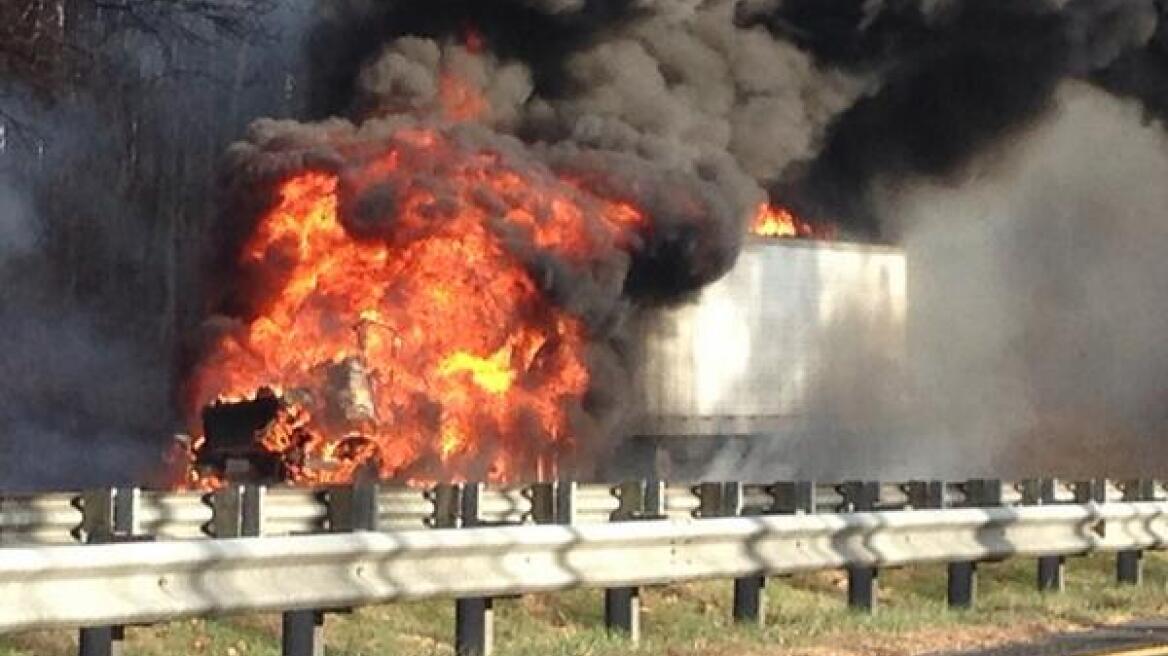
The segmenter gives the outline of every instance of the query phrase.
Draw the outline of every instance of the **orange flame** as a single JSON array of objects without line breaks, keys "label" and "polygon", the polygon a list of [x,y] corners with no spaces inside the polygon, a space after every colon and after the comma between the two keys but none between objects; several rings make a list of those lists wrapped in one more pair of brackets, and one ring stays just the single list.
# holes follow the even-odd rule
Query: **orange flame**
[{"label": "orange flame", "polygon": [[486,117],[489,113],[490,107],[489,103],[478,90],[461,78],[445,72],[439,79],[439,101],[445,115],[449,120],[462,122],[476,120]]},{"label": "orange flame", "polygon": [[835,235],[834,228],[829,226],[823,227],[818,227],[799,219],[788,209],[778,206],[763,203],[759,207],[751,222],[749,230],[751,234],[764,237],[793,237],[823,239],[833,239]]},{"label": "orange flame", "polygon": [[[391,228],[374,238],[353,236],[342,220],[340,178],[330,173],[305,171],[281,182],[274,206],[261,218],[241,257],[245,272],[271,284],[261,311],[238,332],[223,336],[203,358],[192,379],[191,430],[200,444],[199,410],[218,399],[254,399],[258,389],[277,389],[284,405],[257,438],[263,449],[279,459],[288,479],[301,484],[350,481],[360,466],[374,466],[382,477],[472,476],[491,481],[548,473],[549,465],[575,447],[572,413],[589,387],[584,323],[553,304],[501,235],[519,231],[535,246],[583,267],[599,250],[619,247],[644,224],[644,216],[629,204],[598,197],[546,171],[524,171],[508,166],[492,152],[469,152],[434,130],[412,128],[399,131],[385,153],[346,174],[346,184],[373,185],[391,180],[399,190],[390,216],[378,216]],[[430,185],[415,182],[412,162],[439,163],[445,189],[440,199]],[[503,208],[480,201],[483,188],[509,203]]]}]

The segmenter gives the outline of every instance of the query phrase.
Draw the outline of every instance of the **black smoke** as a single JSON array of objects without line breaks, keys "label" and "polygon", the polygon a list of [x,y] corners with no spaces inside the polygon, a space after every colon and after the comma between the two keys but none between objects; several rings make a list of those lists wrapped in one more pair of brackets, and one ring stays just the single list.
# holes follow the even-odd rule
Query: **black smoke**
[{"label": "black smoke", "polygon": [[892,0],[876,3],[847,0],[787,0],[774,13],[740,16],[740,20],[765,24],[773,33],[811,51],[821,63],[875,76],[877,90],[856,102],[832,124],[820,155],[807,166],[792,170],[774,190],[808,215],[835,218],[859,233],[876,236],[882,231],[867,196],[875,179],[894,181],[920,176],[955,182],[974,155],[1033,126],[1050,109],[1054,90],[1067,78],[1096,78],[1111,88],[1146,99],[1152,106],[1163,107],[1165,91],[1147,71],[1155,68],[1163,81],[1164,38],[1149,38],[1164,14],[1163,4],[1152,0],[1126,1],[1073,0],[1061,3],[1044,0],[976,0],[929,3],[912,0]]},{"label": "black smoke", "polygon": [[1151,118],[1162,120],[1168,119],[1168,2],[1157,0],[1155,4],[1159,19],[1156,31],[1145,47],[1132,49],[1123,53],[1110,65],[1094,73],[1091,77],[1092,81],[1116,95],[1131,97],[1139,100]]},{"label": "black smoke", "polygon": [[[53,433],[74,453],[84,436],[108,430],[162,447],[175,427],[174,409],[155,410],[177,378],[179,341],[210,309],[242,317],[258,291],[231,289],[238,246],[267,202],[252,189],[299,170],[339,170],[346,156],[306,145],[328,117],[344,116],[358,123],[393,106],[427,110],[425,94],[384,96],[399,81],[433,85],[420,50],[446,58],[454,45],[481,35],[482,56],[454,63],[478,76],[498,113],[483,128],[521,143],[555,172],[586,178],[599,195],[635,200],[654,215],[655,231],[635,248],[627,272],[597,271],[597,286],[620,297],[616,304],[675,302],[732,266],[747,216],[765,198],[792,205],[808,218],[839,221],[851,236],[894,238],[871,198],[874,186],[910,187],[921,180],[956,187],[967,183],[970,163],[999,145],[1020,140],[1049,117],[1068,79],[1139,101],[1148,118],[1168,118],[1168,1],[1155,0],[763,0],[769,9],[733,0],[345,0],[318,4],[310,27],[292,2],[280,4],[296,16],[266,18],[262,31],[282,38],[222,42],[191,17],[177,24],[193,41],[173,48],[171,31],[126,30],[117,6],[67,16],[69,26],[92,22],[96,39],[73,49],[86,53],[105,43],[104,75],[69,75],[87,83],[62,89],[54,109],[39,105],[19,80],[0,80],[0,208],[11,198],[29,207],[32,230],[12,229],[16,212],[0,214],[0,269],[4,274],[0,326],[8,327],[4,350],[21,356],[0,363],[12,382],[0,395],[4,453],[31,453],[24,445]],[[299,161],[253,160],[246,172],[220,165],[223,149],[256,116],[295,116],[315,123],[282,125],[281,137]],[[383,235],[397,191],[385,186],[352,197],[350,228],[367,239]],[[560,263],[528,253],[523,260],[565,307],[588,308],[588,285],[572,286]],[[80,467],[48,458],[44,472],[29,477],[25,459],[7,458],[0,485],[65,485]],[[142,402],[133,384],[90,391],[93,380],[110,373],[149,381],[153,396]],[[416,65],[412,72],[392,67],[361,77],[388,52]],[[623,397],[617,383],[594,390],[597,405],[619,405]],[[596,313],[598,326],[621,322],[608,310]],[[304,38],[303,68],[287,60]],[[120,454],[104,469],[124,475]],[[13,117],[34,135],[19,139]],[[416,40],[395,52],[395,44],[407,35]],[[619,351],[604,356],[620,370]]]},{"label": "black smoke", "polygon": [[521,61],[531,69],[537,88],[547,94],[565,93],[564,62],[571,54],[598,40],[604,33],[640,14],[633,0],[494,0],[490,2],[471,0],[393,0],[385,2],[352,1],[338,2],[321,16],[308,38],[310,114],[317,119],[351,112],[359,88],[358,79],[362,66],[378,55],[387,42],[404,35],[434,39],[470,37],[473,32],[483,39],[482,47],[506,59]]},{"label": "black smoke", "polygon": [[[608,198],[634,199],[652,215],[656,230],[630,251],[628,267],[603,267],[598,276],[576,275],[555,258],[525,251],[522,259],[556,302],[586,316],[598,330],[599,375],[583,410],[594,418],[623,414],[630,365],[620,333],[621,305],[680,300],[733,264],[750,207],[769,196],[813,221],[838,221],[848,237],[903,241],[913,261],[913,351],[925,353],[918,389],[905,391],[927,418],[907,417],[903,440],[939,435],[920,470],[948,458],[967,474],[972,449],[983,448],[983,475],[1007,471],[1046,472],[1059,463],[1048,452],[1076,453],[1082,444],[1098,451],[1092,466],[1128,467],[1163,425],[1163,412],[1146,399],[1162,387],[1162,361],[1150,336],[1163,296],[1150,287],[1113,295],[1112,290],[1164,277],[1154,253],[1163,238],[1155,186],[1140,171],[1159,172],[1157,124],[1139,126],[1147,151],[1135,148],[1130,98],[1142,104],[1147,119],[1168,116],[1168,41],[1164,0],[802,0],[604,3],[576,0],[482,3],[464,2],[356,4],[322,21],[312,38],[314,116],[346,115],[356,122],[404,114],[418,120],[432,110],[437,71],[448,66],[468,75],[491,98],[496,114],[483,121],[486,147],[514,138],[549,170],[587,181],[592,191]],[[350,222],[359,232],[394,202],[388,187],[350,206]],[[1110,141],[1148,161],[1083,157],[1104,151]],[[468,58],[459,48],[474,30],[482,35],[482,52]],[[813,463],[823,444],[802,445],[790,459]],[[827,389],[817,403],[838,408],[841,390]],[[1124,233],[1098,223],[1114,209]],[[906,450],[882,442],[877,450],[898,457]],[[1021,453],[1018,464],[999,461]]]}]

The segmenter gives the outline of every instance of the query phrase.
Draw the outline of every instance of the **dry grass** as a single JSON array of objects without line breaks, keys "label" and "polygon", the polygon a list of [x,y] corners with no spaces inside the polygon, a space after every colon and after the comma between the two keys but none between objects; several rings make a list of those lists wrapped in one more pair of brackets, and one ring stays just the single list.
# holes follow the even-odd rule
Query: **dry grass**
[{"label": "dry grass", "polygon": [[[541,595],[497,602],[496,639],[499,656],[615,656],[629,654],[677,656],[903,656],[994,645],[1038,637],[1056,631],[1071,631],[1132,618],[1163,614],[1168,608],[1163,591],[1168,580],[1168,558],[1154,553],[1147,558],[1147,581],[1142,588],[1118,588],[1112,582],[1113,557],[1098,556],[1070,561],[1067,593],[1043,596],[1033,590],[1034,561],[1022,560],[982,567],[978,608],[954,613],[944,606],[944,566],[924,566],[881,573],[880,611],[872,616],[851,612],[843,606],[843,576],[830,572],[773,580],[767,586],[770,620],[763,630],[735,626],[729,621],[730,583],[708,582],[649,590],[643,597],[645,640],[637,649],[602,630],[602,597],[600,591],[575,591],[554,595]],[[452,655],[453,603],[440,601],[374,607],[328,618],[329,656],[369,656],[388,653],[423,656]],[[191,620],[129,630],[127,656],[207,655],[212,656],[274,656],[279,653],[278,618],[269,615],[209,620]],[[0,639],[0,656],[51,656],[75,653],[74,636],[65,632],[39,632]]]}]

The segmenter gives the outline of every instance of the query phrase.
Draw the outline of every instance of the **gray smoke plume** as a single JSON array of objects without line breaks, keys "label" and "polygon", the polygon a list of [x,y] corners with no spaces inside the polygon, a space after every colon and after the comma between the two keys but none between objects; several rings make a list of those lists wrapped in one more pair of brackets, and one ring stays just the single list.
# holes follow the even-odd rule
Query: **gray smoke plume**
[{"label": "gray smoke plume", "polygon": [[[482,91],[492,107],[487,122],[497,130],[517,135],[525,141],[599,153],[621,153],[624,161],[639,160],[649,170],[678,172],[714,182],[721,191],[729,218],[716,217],[717,222],[741,222],[765,197],[760,184],[779,178],[791,163],[809,160],[816,154],[824,128],[862,89],[853,76],[822,70],[790,43],[775,39],[760,26],[739,27],[735,22],[735,3],[727,0],[701,3],[671,1],[636,5],[639,9],[560,60],[555,88],[540,85],[539,65],[486,53],[478,54],[440,40],[405,37],[382,48],[356,76],[355,106],[360,114],[434,111],[442,71],[457,75]],[[585,14],[586,4],[554,4],[556,19],[570,20],[577,14]]]},{"label": "gray smoke plume", "polygon": [[[809,159],[817,152],[824,127],[864,88],[855,75],[818,68],[807,54],[785,40],[773,38],[761,25],[739,25],[734,0],[691,1],[687,0],[582,0],[575,2],[495,2],[488,8],[481,3],[447,0],[439,2],[349,3],[327,16],[318,28],[312,52],[321,54],[312,91],[320,111],[367,113],[373,104],[392,111],[401,109],[402,98],[433,96],[436,90],[435,69],[440,62],[476,82],[493,99],[494,125],[529,142],[574,143],[594,149],[627,152],[673,169],[728,168],[726,184],[744,188],[728,192],[751,203],[759,201],[758,181],[776,180],[790,163]],[[441,54],[439,44],[460,40],[470,29],[481,33],[486,55]],[[414,37],[385,45],[387,33]]]},{"label": "gray smoke plume", "polygon": [[775,34],[789,38],[815,54],[820,62],[875,76],[874,90],[850,107],[830,128],[823,151],[807,169],[794,172],[773,190],[807,215],[838,220],[861,234],[879,236],[881,227],[868,195],[875,176],[926,176],[960,183],[968,160],[999,141],[1024,134],[1051,109],[1054,90],[1066,78],[1116,77],[1115,88],[1127,85],[1132,94],[1156,88],[1154,84],[1139,86],[1111,68],[1132,71],[1136,54],[1158,48],[1155,36],[1166,9],[1154,0],[978,0],[861,2],[857,0],[787,0],[773,10],[752,12],[741,18],[751,24],[766,24]]},{"label": "gray smoke plume", "polygon": [[1168,349],[1162,336],[1168,321],[1168,224],[1163,213],[1168,194],[1160,182],[1168,173],[1168,138],[1161,123],[1144,123],[1140,107],[1083,84],[1067,82],[1057,90],[1051,115],[1022,142],[982,154],[973,164],[978,175],[959,188],[925,184],[886,192],[880,210],[904,241],[909,256],[913,290],[910,337],[917,350],[915,362],[923,427],[920,443],[932,443],[921,465],[945,456],[965,469],[1016,476],[1055,471],[1078,475],[1152,475],[1164,456],[1168,434]]},{"label": "gray smoke plume", "polygon": [[32,211],[27,202],[8,180],[0,177],[0,268],[7,268],[20,258],[28,255],[35,250],[38,237],[37,228],[32,218]]},{"label": "gray smoke plume", "polygon": [[[394,136],[417,125],[435,131],[468,157],[483,151],[500,156],[499,165],[537,177],[549,175],[574,181],[589,196],[633,204],[645,214],[648,226],[628,247],[593,251],[584,266],[535,245],[531,237],[498,227],[512,252],[522,260],[550,299],[586,321],[593,363],[591,391],[583,403],[584,423],[600,428],[580,430],[587,448],[602,453],[633,410],[622,391],[630,387],[626,321],[632,308],[677,302],[723,274],[734,262],[749,220],[767,199],[764,184],[779,177],[789,164],[813,157],[822,131],[861,89],[851,76],[823,71],[792,45],[775,40],[762,26],[736,26],[733,1],[610,3],[603,29],[597,28],[597,3],[501,3],[500,13],[480,17],[471,3],[356,5],[348,21],[361,25],[405,17],[406,6],[418,30],[368,47],[362,65],[350,74],[345,118],[313,123],[257,121],[247,141],[233,148],[228,181],[235,225],[251,226],[258,212],[271,205],[276,183],[293,171],[322,170],[340,175],[342,221],[360,238],[394,239],[395,197],[420,184],[432,186],[434,222],[442,221],[445,192],[443,180],[453,175]],[[529,56],[504,38],[518,16],[532,17],[582,36],[552,64]],[[410,165],[381,183],[345,186],[348,170],[363,167],[365,154],[399,148]],[[264,284],[231,273],[226,314],[263,301]],[[485,183],[471,196],[486,207],[507,208],[509,200]],[[545,84],[550,69],[556,70],[555,84]]]},{"label": "gray smoke plume", "polygon": [[[1149,475],[1163,455],[1168,426],[1163,394],[1168,387],[1168,363],[1159,333],[1165,323],[1165,229],[1161,193],[1165,156],[1166,7],[1163,2],[785,1],[740,4],[739,23],[761,25],[813,53],[818,64],[866,77],[871,87],[827,128],[823,147],[808,166],[792,166],[771,192],[813,216],[835,218],[856,233],[904,244],[909,259],[909,378],[902,386],[909,405],[870,403],[858,425],[827,422],[776,443],[735,444],[715,456],[707,477],[811,476],[824,478],[932,476]],[[817,404],[846,415],[853,398],[846,383],[822,386]]]},{"label": "gray smoke plume", "polygon": [[0,48],[0,309],[0,492],[121,483],[161,484],[162,461],[178,425],[174,391],[182,336],[204,313],[198,298],[204,237],[210,232],[215,166],[225,147],[257,113],[278,114],[290,105],[286,60],[289,43],[280,43],[279,30],[304,31],[295,11],[266,13],[255,3],[140,3],[99,7],[91,3],[14,3],[19,38]]},{"label": "gray smoke plume", "polygon": [[[516,238],[508,242],[554,300],[585,318],[597,337],[589,416],[611,428],[629,413],[622,389],[632,366],[624,323],[630,308],[680,302],[733,265],[747,218],[768,196],[810,218],[839,222],[846,235],[905,242],[924,314],[914,320],[918,410],[896,418],[878,412],[892,439],[853,450],[854,436],[837,437],[828,450],[796,448],[771,455],[813,471],[833,453],[853,452],[859,465],[889,464],[926,442],[912,426],[941,430],[937,417],[949,417],[944,453],[921,464],[973,463],[961,433],[992,443],[995,463],[1014,451],[1029,453],[1047,425],[1068,426],[1080,400],[1108,434],[1152,434],[1160,425],[1144,400],[1162,388],[1162,359],[1149,334],[1161,271],[1131,233],[1100,232],[1080,207],[1100,207],[1096,215],[1147,217],[1146,235],[1158,235],[1149,197],[1159,159],[1129,139],[1159,136],[1159,124],[1139,121],[1168,114],[1168,23],[1163,0],[337,0],[320,3],[306,42],[306,74],[299,77],[262,47],[184,49],[186,60],[169,61],[140,35],[122,40],[116,66],[135,72],[110,96],[142,98],[141,109],[121,117],[107,102],[97,118],[44,121],[58,144],[35,175],[14,178],[0,214],[5,290],[1,339],[16,340],[2,365],[35,385],[3,389],[4,406],[37,410],[0,416],[4,453],[25,453],[38,436],[113,433],[164,438],[174,426],[173,407],[158,399],[183,367],[181,340],[210,310],[243,317],[258,294],[233,266],[240,242],[270,200],[275,178],[300,170],[344,171],[353,154],[404,125],[426,123],[466,149],[498,151],[512,165],[578,181],[592,195],[635,202],[650,214],[655,229],[625,251],[607,253],[589,269],[565,265]],[[366,239],[379,233],[393,190],[379,187],[349,194],[343,209],[349,228]],[[248,119],[261,116],[304,116],[316,122],[260,121],[227,158],[224,209],[212,220],[215,156]],[[445,72],[487,100],[480,120],[460,123],[442,116]],[[1143,168],[1116,161],[1088,176],[1101,143],[1067,146],[1100,131],[1146,158]],[[87,391],[88,381],[108,374],[144,381],[163,413],[114,411],[138,394],[130,383]],[[6,458],[0,484],[58,484],[77,474],[71,462],[19,480],[10,471],[33,471]],[[1084,269],[1065,264],[1061,248],[1098,239]],[[62,403],[49,391],[66,389],[80,411],[44,423]],[[305,24],[277,17],[286,54]],[[820,404],[847,404],[841,388],[829,384]],[[1116,299],[1102,300],[1102,282],[1124,283]],[[1050,353],[1024,355],[1018,345],[1032,342]],[[1038,197],[1040,184],[1075,192]],[[978,203],[1000,209],[990,218],[975,213]],[[971,315],[960,327],[931,321]],[[959,394],[964,371],[977,394]],[[44,252],[48,272],[27,264]],[[291,99],[303,91],[308,103],[301,113]],[[1104,92],[1134,99],[1138,106],[1118,103]],[[1044,343],[1040,325],[1061,336]],[[1064,242],[1042,242],[1050,228]],[[971,398],[1002,400],[980,408]],[[1098,316],[1131,315],[1109,324]],[[1070,217],[1052,229],[1049,216]],[[986,307],[961,309],[979,297]],[[1044,160],[1043,147],[1064,159]]]},{"label": "gray smoke plume", "polygon": [[[1045,117],[1018,139],[994,144],[970,160],[960,184],[891,173],[874,181],[874,209],[886,231],[904,245],[908,260],[907,378],[902,382],[891,368],[880,374],[863,369],[863,353],[842,353],[838,359],[858,365],[853,374],[873,387],[860,397],[839,377],[820,387],[805,428],[780,440],[731,445],[711,457],[706,477],[768,480],[782,476],[827,479],[936,477],[940,478],[1065,476],[1153,477],[1168,448],[1168,349],[1162,336],[1168,321],[1168,223],[1164,216],[1168,193],[1160,182],[1168,175],[1168,137],[1161,123],[1146,121],[1141,105],[1082,82],[1065,82],[1057,88]],[[853,340],[858,350],[867,342],[861,337]]]},{"label": "gray smoke plume", "polygon": [[69,304],[51,284],[45,257],[43,229],[27,194],[0,176],[0,274],[5,282],[0,292],[0,400],[0,485],[5,491],[34,489],[47,485],[91,485],[103,482],[135,480],[132,472],[158,460],[160,452],[143,447],[151,431],[164,424],[168,415],[167,372],[148,361],[139,344],[128,338],[111,335],[97,324],[98,310]]}]

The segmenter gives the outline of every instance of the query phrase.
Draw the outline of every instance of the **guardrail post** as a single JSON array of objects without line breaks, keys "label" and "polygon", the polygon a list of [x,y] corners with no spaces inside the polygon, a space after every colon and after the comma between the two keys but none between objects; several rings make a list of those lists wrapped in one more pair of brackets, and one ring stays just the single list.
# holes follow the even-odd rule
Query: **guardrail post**
[{"label": "guardrail post", "polygon": [[[612,521],[632,521],[646,519],[656,519],[664,516],[664,483],[660,481],[642,481],[624,482],[613,489],[620,503],[618,510],[613,513]],[[640,613],[640,590],[636,587],[622,587],[605,589],[605,619],[606,629],[611,633],[623,633],[634,644],[639,642],[641,634]]]},{"label": "guardrail post", "polygon": [[437,485],[427,493],[427,497],[432,503],[434,508],[432,516],[425,523],[431,528],[457,528],[460,524],[460,513],[462,509],[462,503],[463,485],[458,483]]},{"label": "guardrail post", "polygon": [[556,512],[558,483],[554,481],[536,482],[529,486],[526,493],[531,502],[531,520],[537,524],[556,524]]},{"label": "guardrail post", "polygon": [[767,489],[773,500],[771,512],[778,514],[811,514],[817,511],[816,485],[815,481],[793,481],[776,483]]},{"label": "guardrail post", "polygon": [[493,650],[494,622],[493,599],[485,597],[456,599],[456,655],[461,656],[487,656]]},{"label": "guardrail post", "polygon": [[[762,574],[735,578],[733,586],[733,619],[739,624],[751,624],[762,627],[765,621],[765,592],[766,577]],[[741,516],[743,510],[743,501],[742,486],[738,481],[725,483],[701,483],[696,490],[700,502],[699,515],[704,518]]]},{"label": "guardrail post", "polygon": [[556,523],[567,525],[575,524],[577,520],[577,492],[578,486],[575,481],[560,481],[555,484],[555,512],[554,516]]},{"label": "guardrail post", "polygon": [[212,523],[214,538],[256,537],[263,535],[263,508],[266,491],[265,486],[249,485],[229,485],[212,493]]},{"label": "guardrail post", "polygon": [[[969,609],[974,605],[976,598],[977,572],[977,563],[973,561],[950,563],[948,567],[948,603],[951,608]],[[975,479],[966,482],[963,487],[965,498],[964,505],[973,508],[1001,507],[1003,500],[1001,480],[991,479]]]},{"label": "guardrail post", "polygon": [[[328,522],[329,531],[334,533],[378,530],[379,511],[378,502],[379,485],[374,481],[362,480],[347,486],[333,488],[327,491]],[[325,609],[305,609],[282,612],[282,656],[324,656],[325,642],[324,632],[326,613]],[[259,509],[250,512],[258,517]]]},{"label": "guardrail post", "polygon": [[532,520],[538,524],[555,524],[570,525],[575,523],[577,483],[573,481],[555,481],[532,484],[531,489],[532,511]]},{"label": "guardrail post", "polygon": [[329,532],[340,533],[379,530],[379,518],[380,512],[378,499],[380,488],[376,481],[356,482],[351,485],[330,490],[328,497]]},{"label": "guardrail post", "polygon": [[625,587],[623,588],[611,588],[605,589],[605,621],[606,629],[611,633],[623,633],[634,644],[640,640],[640,589],[635,587]]},{"label": "guardrail post", "polygon": [[[1038,558],[1037,563],[1036,588],[1041,592],[1062,592],[1065,588],[1065,556],[1043,556]],[[1035,505],[1044,505],[1057,503],[1056,490],[1059,483],[1056,479],[1045,478],[1025,482],[1023,489],[1023,503]]]},{"label": "guardrail post", "polygon": [[123,626],[107,626],[103,627],[84,628],[80,631],[79,654],[83,656],[122,656],[125,635]]},{"label": "guardrail post", "polygon": [[[971,608],[976,601],[977,578],[977,563],[972,561],[948,562],[947,569],[947,602],[949,607],[955,609]],[[909,505],[916,509],[943,509],[948,505],[944,481],[911,481],[907,487]],[[985,488],[993,489],[984,481],[970,481],[964,485],[966,504],[972,506],[989,503],[984,494]],[[1000,485],[998,485],[996,498],[1000,503]]]},{"label": "guardrail post", "polygon": [[[736,578],[734,584],[733,617],[736,622],[764,627],[766,619],[765,575]],[[769,513],[784,514],[815,513],[815,483],[810,481],[778,482],[765,489],[772,500],[770,507],[762,510]],[[740,516],[744,514],[743,488],[739,482],[727,482],[719,488],[702,488],[703,515],[719,513],[725,516]],[[707,493],[712,499],[707,503]]]},{"label": "guardrail post", "polygon": [[[254,485],[230,485],[214,492],[212,497],[213,513],[212,523],[216,538],[257,537],[263,535],[264,502],[266,497],[266,487]],[[281,623],[281,652],[283,656],[324,656],[324,612],[315,609],[283,611]],[[330,507],[330,523],[335,520]]]},{"label": "guardrail post", "polygon": [[571,525],[576,522],[577,498],[578,484],[573,481],[560,480],[552,482],[538,483],[532,486],[532,520],[538,524],[550,524]]},{"label": "guardrail post", "polygon": [[[472,655],[486,656],[493,645],[493,608],[488,600],[480,598],[456,599],[455,606],[455,652],[457,656]],[[434,513],[427,523],[432,528],[455,528],[474,524],[478,517],[479,493],[482,484],[454,484],[436,485],[428,495],[434,506]],[[474,497],[467,502],[468,494]]]},{"label": "guardrail post", "polygon": [[1037,587],[1040,592],[1061,592],[1065,590],[1065,556],[1047,556],[1038,558]]},{"label": "guardrail post", "polygon": [[[1066,556],[1051,556],[1039,558],[1038,589],[1043,592],[1064,592],[1066,584]],[[1078,504],[1099,503],[1107,503],[1107,479],[1091,479],[1083,481],[1076,481],[1071,484],[1074,503]],[[1058,483],[1053,479],[1043,479],[1041,493],[1043,503],[1056,503],[1055,493]]]},{"label": "guardrail post", "polygon": [[[459,656],[488,656],[493,652],[494,622],[493,599],[484,597],[456,599],[456,620],[455,653]],[[462,488],[459,506],[461,522],[455,523],[467,528],[480,525],[480,502],[484,486],[482,482],[465,484]]]},{"label": "guardrail post", "polygon": [[[265,486],[232,484],[218,490],[212,495],[213,515],[212,522],[216,538],[257,537],[264,534],[264,505],[267,490]],[[324,613],[315,609],[284,611],[281,618],[281,655],[286,656],[324,656]]]},{"label": "guardrail post", "polygon": [[[848,606],[853,609],[871,612],[875,610],[877,599],[878,569],[873,567],[847,567],[848,583]],[[839,490],[849,511],[859,512],[875,510],[879,500],[879,481],[853,481],[842,484]]]},{"label": "guardrail post", "polygon": [[1107,479],[1092,479],[1090,480],[1074,482],[1073,487],[1075,503],[1078,504],[1097,503],[1101,504],[1107,502]]},{"label": "guardrail post", "polygon": [[[1122,585],[1141,585],[1143,580],[1143,550],[1124,550],[1117,553],[1116,568],[1116,574],[1117,582]],[[1140,479],[1126,481],[1121,484],[1122,490],[1122,501],[1129,502],[1152,501],[1155,497],[1155,481]]]},{"label": "guardrail post", "polygon": [[282,656],[324,656],[324,612],[317,610],[298,610],[282,612]]},{"label": "guardrail post", "polygon": [[[266,487],[250,485],[232,485],[217,492],[215,498],[215,520],[217,537],[254,537],[264,535],[264,504],[266,497]],[[315,609],[301,609],[281,612],[281,656],[324,656],[324,613]]]},{"label": "guardrail post", "polygon": [[[108,488],[89,491],[82,495],[82,538],[87,543],[94,544],[129,541],[133,539],[137,529],[135,517],[141,492],[136,488]],[[125,633],[123,626],[83,627],[79,633],[79,656],[122,656]]]},{"label": "guardrail post", "polygon": [[935,509],[944,508],[947,502],[944,482],[936,480],[914,481],[909,482],[906,489],[909,506],[914,509]]}]

